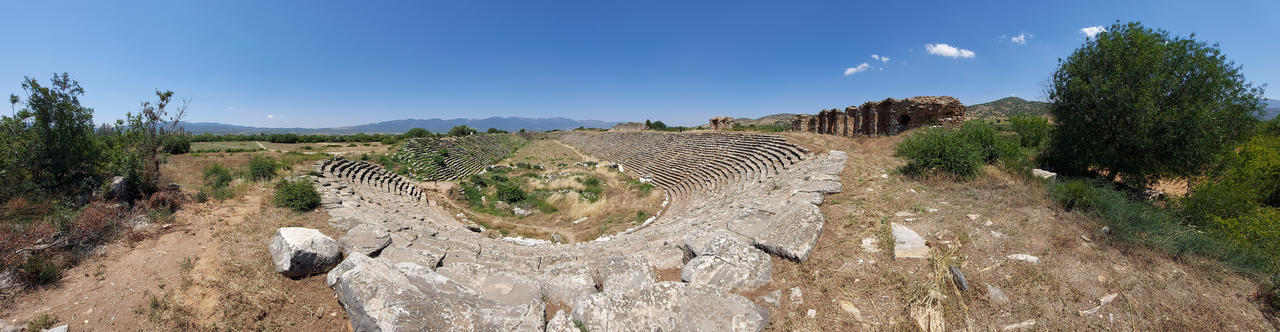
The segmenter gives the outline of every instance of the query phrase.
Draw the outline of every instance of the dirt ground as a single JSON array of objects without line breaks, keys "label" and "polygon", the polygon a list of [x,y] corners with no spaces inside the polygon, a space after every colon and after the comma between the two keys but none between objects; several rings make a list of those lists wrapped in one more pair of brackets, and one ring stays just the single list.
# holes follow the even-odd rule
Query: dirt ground
[{"label": "dirt ground", "polygon": [[[274,231],[279,227],[296,226],[315,228],[335,238],[341,235],[327,224],[328,215],[322,210],[301,214],[271,206],[269,183],[254,183],[228,201],[187,204],[174,215],[174,222],[168,226],[152,225],[153,236],[133,243],[122,240],[104,247],[72,269],[67,270],[61,280],[42,289],[29,291],[1,310],[0,319],[17,326],[43,315],[56,317],[57,325],[69,324],[72,330],[157,330],[349,330],[348,319],[321,274],[293,281],[274,272],[266,248]],[[166,164],[166,170],[184,164]]]},{"label": "dirt ground", "polygon": [[[810,260],[800,263],[775,258],[773,283],[751,293],[756,295],[782,289],[780,307],[757,301],[772,310],[770,330],[912,330],[928,325],[930,313],[949,330],[1089,330],[1275,331],[1280,322],[1261,311],[1257,286],[1212,262],[1190,258],[1176,259],[1151,250],[1107,241],[1100,231],[1100,221],[1080,214],[1063,212],[1048,201],[1040,184],[1015,179],[990,166],[983,177],[970,182],[907,179],[893,171],[903,162],[892,156],[893,146],[900,138],[854,139],[812,134],[788,134],[789,139],[811,147],[847,151],[850,159],[842,176],[844,193],[829,195],[822,209],[828,220]],[[887,224],[893,222],[909,227],[926,239],[932,251],[931,259],[894,259]],[[954,264],[966,278],[969,290],[959,291],[947,269]],[[1037,256],[1039,264],[1009,259],[1013,253]],[[1114,299],[1092,313],[1080,313],[1096,307],[1111,293]],[[791,287],[800,289],[800,301],[790,301]]]}]

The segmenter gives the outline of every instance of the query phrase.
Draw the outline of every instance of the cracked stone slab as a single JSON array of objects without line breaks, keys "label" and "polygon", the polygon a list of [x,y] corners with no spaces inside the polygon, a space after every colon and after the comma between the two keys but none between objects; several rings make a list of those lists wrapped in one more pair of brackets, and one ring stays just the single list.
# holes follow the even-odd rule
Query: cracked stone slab
[{"label": "cracked stone slab", "polygon": [[753,239],[754,245],[770,253],[782,257],[802,261],[807,260],[809,252],[813,249],[822,231],[825,219],[816,205],[799,202],[793,202],[782,205],[776,213],[765,210],[757,210],[742,214],[729,221],[727,229]]},{"label": "cracked stone slab", "polygon": [[682,280],[691,284],[698,284],[707,285],[722,291],[726,291],[742,287],[755,287],[772,281],[771,276],[772,263],[768,254],[745,243],[728,236],[721,235],[713,239],[698,251],[698,255],[688,262],[682,270],[681,276]]},{"label": "cracked stone slab", "polygon": [[806,182],[799,184],[797,190],[801,192],[817,192],[827,194],[831,194],[840,193],[842,190],[842,184],[835,181],[806,181]]},{"label": "cracked stone slab", "polygon": [[644,257],[639,255],[630,255],[626,256],[616,256],[605,259],[596,270],[598,282],[603,292],[622,292],[656,282],[656,277],[652,268]]},{"label": "cracked stone slab", "polygon": [[600,293],[574,304],[573,318],[581,322],[587,330],[596,331],[760,331],[768,324],[769,312],[741,295],[721,292],[710,287],[677,282],[661,282],[647,285],[619,293]]},{"label": "cracked stone slab", "polygon": [[354,253],[327,274],[326,282],[331,287],[350,318],[352,329],[356,331],[439,330],[477,330],[538,331],[543,329],[545,305],[539,301],[510,306],[503,306],[482,298],[462,285],[427,268],[410,263],[392,264],[384,260]]},{"label": "cracked stone slab", "polygon": [[378,257],[394,263],[413,263],[425,267],[434,269],[438,266],[444,255],[444,251],[437,249],[428,247],[423,249],[419,249],[414,247],[406,247],[392,246],[384,249]]},{"label": "cracked stone slab", "polygon": [[542,299],[542,286],[539,281],[524,275],[515,272],[474,263],[449,264],[436,269],[436,272],[459,282],[478,292],[481,297],[506,305],[516,305]]},{"label": "cracked stone slab", "polygon": [[565,262],[550,266],[543,272],[542,292],[545,296],[547,302],[557,302],[567,304],[571,304],[584,297],[597,293],[596,284],[590,268],[585,264],[577,262]]},{"label": "cracked stone slab", "polygon": [[376,256],[380,251],[391,243],[391,239],[390,234],[386,227],[379,223],[362,223],[350,229],[339,241],[344,254],[350,255],[353,253],[359,253],[368,256]]}]

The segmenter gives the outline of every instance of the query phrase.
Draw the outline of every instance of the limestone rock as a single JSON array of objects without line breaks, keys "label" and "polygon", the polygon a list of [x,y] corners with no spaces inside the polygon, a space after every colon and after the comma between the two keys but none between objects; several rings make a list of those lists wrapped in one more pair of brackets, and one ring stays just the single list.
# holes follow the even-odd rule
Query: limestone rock
[{"label": "limestone rock", "polygon": [[543,274],[542,291],[548,302],[557,302],[567,304],[575,303],[579,298],[593,294],[597,292],[591,269],[586,264],[575,262],[565,262],[549,266]]},{"label": "limestone rock", "polygon": [[363,221],[357,218],[344,216],[340,217],[335,216],[329,219],[328,224],[336,228],[348,230],[362,223]]},{"label": "limestone rock", "polygon": [[752,287],[761,285],[771,281],[771,269],[772,265],[769,255],[747,244],[728,236],[721,235],[712,240],[691,260],[682,269],[681,277],[683,281],[693,284],[699,284],[708,285],[722,291],[726,291],[741,287]]},{"label": "limestone rock", "polygon": [[919,258],[928,259],[929,248],[926,245],[924,239],[911,229],[896,223],[891,223],[892,230],[892,234],[895,240],[895,245],[894,249],[895,258]]},{"label": "limestone rock", "polygon": [[576,328],[571,319],[569,314],[562,310],[558,310],[554,315],[547,323],[544,331],[551,332],[580,332],[580,329]]},{"label": "limestone rock", "polygon": [[727,229],[753,239],[754,245],[772,254],[782,257],[802,261],[806,260],[821,234],[825,219],[816,205],[797,202],[782,204],[777,207],[772,207],[773,211],[761,209],[742,214],[730,220]]},{"label": "limestone rock", "polygon": [[339,243],[315,229],[291,227],[278,229],[268,247],[276,271],[288,277],[295,278],[324,272],[339,262],[340,256]]},{"label": "limestone rock", "polygon": [[651,284],[620,293],[610,292],[599,293],[574,305],[573,318],[579,321],[590,331],[759,331],[768,324],[769,312],[739,295],[720,292],[709,287],[676,282],[663,282]]},{"label": "limestone rock", "polygon": [[799,305],[804,303],[802,290],[798,287],[794,287],[790,289],[789,300],[792,305]]},{"label": "limestone rock", "polygon": [[474,263],[457,263],[443,266],[437,269],[438,273],[465,285],[479,293],[481,297],[506,305],[516,305],[542,299],[542,286],[540,282],[534,279],[512,271]]},{"label": "limestone rock", "polygon": [[114,199],[121,202],[127,202],[131,200],[130,189],[124,176],[116,176],[111,179],[106,189],[107,198]]},{"label": "limestone rock", "polygon": [[1032,171],[1032,175],[1041,178],[1046,179],[1050,179],[1056,177],[1057,174],[1053,172],[1046,171],[1041,169],[1033,169]]},{"label": "limestone rock", "polygon": [[538,301],[511,306],[504,306],[482,298],[462,285],[427,268],[410,263],[399,263],[394,266],[382,259],[368,257],[356,251],[328,274],[326,282],[334,291],[351,320],[351,328],[356,331],[437,330],[470,330],[539,331],[543,326],[545,305]]},{"label": "limestone rock", "polygon": [[656,282],[656,277],[651,267],[643,256],[635,255],[616,256],[606,259],[597,269],[597,279],[602,291],[607,292],[622,292]]},{"label": "limestone rock", "polygon": [[343,252],[348,255],[357,252],[369,256],[376,256],[380,251],[391,243],[390,234],[386,227],[379,223],[362,223],[349,230],[347,234],[340,239],[340,244]]},{"label": "limestone rock", "polygon": [[429,247],[422,249],[411,247],[390,246],[386,248],[380,253],[379,257],[393,263],[412,263],[429,268],[436,268],[440,263],[444,255],[442,250]]},{"label": "limestone rock", "polygon": [[842,184],[835,181],[808,181],[799,185],[799,190],[802,192],[815,192],[827,194],[831,194],[840,193],[842,190]]}]

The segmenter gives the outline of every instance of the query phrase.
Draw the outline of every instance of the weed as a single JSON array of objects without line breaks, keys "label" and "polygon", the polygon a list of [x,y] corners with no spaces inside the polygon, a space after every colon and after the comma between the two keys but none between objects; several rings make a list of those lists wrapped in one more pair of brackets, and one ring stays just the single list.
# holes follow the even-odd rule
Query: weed
[{"label": "weed", "polygon": [[41,331],[53,327],[60,319],[55,315],[43,314],[27,323],[27,331]]}]

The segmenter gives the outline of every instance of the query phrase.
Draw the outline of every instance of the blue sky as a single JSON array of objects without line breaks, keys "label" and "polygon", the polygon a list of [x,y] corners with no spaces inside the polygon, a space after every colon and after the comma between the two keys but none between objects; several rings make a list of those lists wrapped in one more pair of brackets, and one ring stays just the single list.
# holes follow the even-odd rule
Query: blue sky
[{"label": "blue sky", "polygon": [[510,1],[383,2],[379,1],[175,1],[153,2],[28,1],[4,3],[0,16],[0,94],[19,93],[22,76],[47,80],[54,72],[68,72],[87,89],[83,102],[96,109],[97,121],[111,121],[133,111],[157,89],[167,89],[192,100],[188,120],[275,127],[331,127],[407,118],[562,117],[618,121],[652,119],[674,124],[698,124],[713,116],[753,117],[777,113],[807,113],[892,97],[951,94],[968,105],[1010,96],[1038,99],[1057,61],[1085,41],[1084,28],[1134,20],[1181,35],[1196,33],[1197,39],[1219,43],[1226,54],[1243,67],[1247,79],[1259,84],[1280,82],[1280,1],[1084,1],[1062,2],[1005,1],[982,3],[951,1],[903,3],[703,1]]}]

